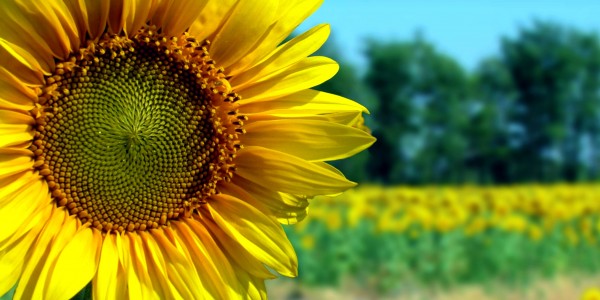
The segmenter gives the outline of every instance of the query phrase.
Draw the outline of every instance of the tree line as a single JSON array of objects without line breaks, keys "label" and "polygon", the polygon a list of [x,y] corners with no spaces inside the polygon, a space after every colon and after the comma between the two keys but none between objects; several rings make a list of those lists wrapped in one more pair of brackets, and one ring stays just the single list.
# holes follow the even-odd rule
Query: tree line
[{"label": "tree line", "polygon": [[500,184],[526,182],[592,181],[599,177],[600,139],[600,42],[596,32],[587,32],[552,22],[536,21],[529,26],[521,28],[516,37],[501,37],[499,53],[480,62],[474,70],[468,71],[453,58],[441,52],[431,43],[418,34],[410,41],[384,42],[373,40],[368,42],[365,51],[367,62],[366,70],[359,72],[356,66],[344,61],[335,45],[326,44],[320,54],[336,58],[340,64],[340,72],[331,80],[321,85],[318,89],[342,95],[364,104],[372,113],[365,119],[378,141],[367,151],[349,159],[332,162],[351,179],[361,182],[378,182],[392,184]]}]

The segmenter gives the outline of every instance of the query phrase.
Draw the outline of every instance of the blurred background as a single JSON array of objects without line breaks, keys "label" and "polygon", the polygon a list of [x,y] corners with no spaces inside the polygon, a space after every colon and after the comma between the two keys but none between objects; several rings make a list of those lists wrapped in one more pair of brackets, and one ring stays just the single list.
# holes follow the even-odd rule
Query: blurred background
[{"label": "blurred background", "polygon": [[378,140],[370,149],[348,159],[331,163],[361,186],[339,196],[313,199],[305,221],[285,228],[297,251],[300,263],[298,280],[277,279],[267,285],[273,299],[550,299],[600,299],[600,185],[596,185],[600,176],[600,86],[600,2],[577,0],[566,1],[384,0],[326,0],[322,7],[299,28],[298,34],[320,23],[331,23],[332,37],[317,54],[332,57],[341,65],[338,75],[316,88],[353,99],[370,109],[364,123]]}]

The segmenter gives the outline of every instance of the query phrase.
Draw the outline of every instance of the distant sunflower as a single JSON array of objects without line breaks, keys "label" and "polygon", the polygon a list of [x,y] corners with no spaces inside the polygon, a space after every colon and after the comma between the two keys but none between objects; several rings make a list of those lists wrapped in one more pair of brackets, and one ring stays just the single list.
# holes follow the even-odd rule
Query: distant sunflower
[{"label": "distant sunflower", "polygon": [[308,57],[324,43],[330,30],[326,25],[318,26],[286,43],[282,43],[295,27],[318,7],[322,0],[264,1],[178,1],[2,1],[0,13],[0,246],[0,296],[16,285],[14,298],[37,299],[69,299],[91,282],[94,299],[199,298],[267,297],[263,280],[276,277],[271,270],[286,276],[297,275],[297,257],[279,223],[294,223],[305,217],[308,199],[316,195],[336,194],[355,185],[324,161],[346,158],[368,147],[375,140],[361,128],[363,107],[348,99],[309,89],[335,75],[338,65],[326,57]]}]

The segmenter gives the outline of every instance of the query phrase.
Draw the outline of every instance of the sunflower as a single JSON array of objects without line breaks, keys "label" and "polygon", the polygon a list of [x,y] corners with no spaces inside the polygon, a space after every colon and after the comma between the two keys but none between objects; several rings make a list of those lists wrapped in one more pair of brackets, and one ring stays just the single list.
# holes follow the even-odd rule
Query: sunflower
[{"label": "sunflower", "polygon": [[333,76],[339,68],[330,58],[310,56],[327,40],[329,26],[322,24],[284,43],[287,36],[320,5],[321,0],[271,1],[222,0],[216,1],[189,0],[35,1],[3,1],[0,16],[0,221],[0,296],[14,288],[14,298],[68,299],[90,284],[94,299],[143,298],[266,298],[264,281],[279,275],[297,276],[297,257],[280,224],[293,224],[304,218],[310,197],[335,194],[356,185],[324,161],[343,159],[367,148],[375,140],[361,128],[364,107],[348,99],[310,89]]}]

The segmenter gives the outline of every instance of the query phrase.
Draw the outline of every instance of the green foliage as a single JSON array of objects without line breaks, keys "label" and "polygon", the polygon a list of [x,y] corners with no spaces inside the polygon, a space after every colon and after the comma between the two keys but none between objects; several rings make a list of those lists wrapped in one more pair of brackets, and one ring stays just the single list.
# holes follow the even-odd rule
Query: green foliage
[{"label": "green foliage", "polygon": [[468,99],[470,90],[467,74],[455,60],[437,51],[433,45],[417,36],[416,40],[409,42],[384,44],[372,41],[367,50],[369,64],[365,78],[366,83],[377,97],[379,104],[373,114],[374,118],[380,125],[375,128],[374,135],[378,138],[378,142],[371,150],[378,160],[369,162],[371,178],[385,182],[403,182],[414,183],[437,182],[462,182],[466,178],[462,168],[467,142],[463,132],[467,124]]},{"label": "green foliage", "polygon": [[329,43],[319,52],[340,61],[340,72],[331,80],[317,88],[356,100],[365,105],[373,114],[366,121],[378,140],[368,151],[348,160],[334,162],[349,178],[358,181],[419,184],[432,183],[477,183],[484,184],[539,181],[546,182],[596,180],[600,174],[600,151],[594,145],[600,144],[600,43],[597,35],[547,22],[534,22],[530,26],[522,28],[516,36],[502,39],[499,55],[483,60],[475,70],[467,72],[452,58],[440,52],[419,34],[409,41],[395,42],[367,41],[365,52],[367,60],[366,70],[360,70],[346,61],[335,46]]},{"label": "green foliage", "polygon": [[473,182],[478,182],[486,184],[493,183],[503,183],[510,182],[515,175],[510,168],[512,167],[511,159],[514,128],[511,122],[514,117],[513,109],[517,93],[514,88],[513,82],[510,74],[502,62],[494,57],[482,62],[473,77],[472,103],[474,110],[469,122],[470,126],[465,129],[465,136],[469,137],[469,144],[465,162],[469,170],[469,175]]},{"label": "green foliage", "polygon": [[381,292],[403,292],[395,290],[415,284],[429,287],[460,285],[467,283],[482,284],[489,282],[501,282],[513,285],[526,284],[531,280],[558,275],[579,274],[594,274],[600,266],[600,258],[597,254],[600,247],[600,204],[598,197],[600,188],[597,184],[557,185],[537,185],[485,186],[429,186],[423,187],[363,185],[338,197],[319,197],[312,202],[309,218],[294,226],[285,228],[298,254],[300,263],[300,280],[309,284],[335,285],[350,280],[367,284],[361,288]]},{"label": "green foliage", "polygon": [[530,28],[522,29],[517,39],[503,39],[501,59],[513,82],[514,91],[507,90],[503,92],[517,94],[513,107],[514,115],[513,121],[523,129],[523,136],[514,150],[513,159],[518,176],[525,180],[549,181],[585,179],[590,177],[595,170],[586,169],[585,163],[579,159],[582,137],[598,142],[598,110],[600,75],[600,48],[596,34],[585,33],[550,23],[537,22]]},{"label": "green foliage", "polygon": [[[549,277],[558,274],[585,272],[594,273],[600,266],[600,261],[597,256],[598,245],[582,242],[574,245],[569,242],[559,227],[540,241],[533,241],[526,236],[500,230],[490,229],[480,235],[472,236],[465,235],[461,228],[446,233],[423,231],[419,228],[411,228],[418,234],[395,233],[391,232],[374,234],[372,223],[365,220],[354,228],[343,228],[333,231],[328,230],[325,224],[315,222],[301,232],[286,227],[286,231],[297,251],[301,263],[299,271],[299,280],[310,285],[339,285],[343,279],[353,278],[366,285],[370,283],[374,284],[364,288],[374,288],[383,292],[390,292],[411,282],[417,282],[430,285],[453,285],[469,283],[482,284],[495,280],[502,280],[511,284],[523,284],[538,276]],[[302,248],[301,239],[307,235],[315,236],[316,243],[313,249]]]}]

